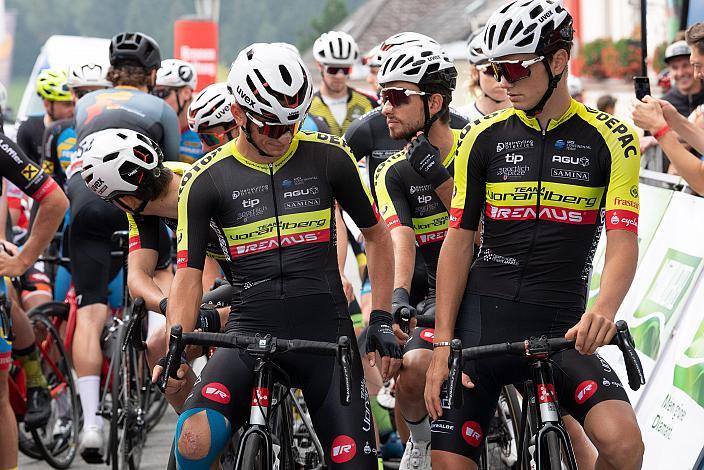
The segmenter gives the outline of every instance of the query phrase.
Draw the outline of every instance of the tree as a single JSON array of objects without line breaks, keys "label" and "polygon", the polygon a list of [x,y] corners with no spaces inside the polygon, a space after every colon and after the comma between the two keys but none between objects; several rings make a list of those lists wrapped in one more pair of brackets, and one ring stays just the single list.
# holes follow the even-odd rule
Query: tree
[{"label": "tree", "polygon": [[316,39],[322,34],[330,30],[348,16],[346,0],[327,0],[319,17],[313,17],[310,21],[310,32],[299,32],[298,48],[303,51],[311,47]]}]

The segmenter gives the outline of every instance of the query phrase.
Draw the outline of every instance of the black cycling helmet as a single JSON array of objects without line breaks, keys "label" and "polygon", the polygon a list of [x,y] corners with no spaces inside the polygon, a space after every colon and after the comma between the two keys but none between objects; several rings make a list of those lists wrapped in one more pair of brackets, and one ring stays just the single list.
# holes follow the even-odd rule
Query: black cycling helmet
[{"label": "black cycling helmet", "polygon": [[134,65],[143,67],[149,70],[158,69],[161,64],[161,57],[158,43],[151,37],[145,34],[138,32],[123,32],[113,36],[109,49],[109,58],[111,65],[115,66],[124,65]]}]

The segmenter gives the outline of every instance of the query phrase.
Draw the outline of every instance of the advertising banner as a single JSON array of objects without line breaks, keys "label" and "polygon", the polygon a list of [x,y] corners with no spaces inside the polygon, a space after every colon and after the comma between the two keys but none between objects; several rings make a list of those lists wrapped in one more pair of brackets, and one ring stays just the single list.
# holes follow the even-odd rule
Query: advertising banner
[{"label": "advertising banner", "polygon": [[[648,209],[639,214],[638,238],[639,250],[639,264],[645,254],[666,210],[674,191],[641,183],[639,186],[640,207],[644,207]],[[594,256],[592,277],[590,281],[589,294],[587,308],[591,307],[595,300],[599,292],[601,277],[605,261],[606,235],[605,231],[603,231]]]},{"label": "advertising banner", "polygon": [[[642,259],[634,281],[616,317],[627,320],[642,361],[648,383],[637,392],[628,391],[633,404],[638,410],[640,397],[651,386],[650,380],[662,357],[663,352],[671,340],[693,287],[699,277],[704,257],[704,246],[699,235],[704,234],[704,217],[693,216],[704,213],[704,199],[681,193],[674,193],[660,224]],[[615,348],[603,348],[599,351],[622,377],[626,377],[620,352]]]},{"label": "advertising banner", "polygon": [[205,20],[176,20],[174,27],[174,51],[175,57],[193,64],[198,74],[196,93],[216,81],[217,77],[218,53],[218,26],[216,22]]},{"label": "advertising banner", "polygon": [[638,405],[637,414],[645,445],[644,468],[692,469],[704,445],[704,434],[701,429],[704,418],[704,276],[696,285],[682,313],[679,323],[672,333],[672,337],[662,353],[656,369],[651,376],[649,386]]}]

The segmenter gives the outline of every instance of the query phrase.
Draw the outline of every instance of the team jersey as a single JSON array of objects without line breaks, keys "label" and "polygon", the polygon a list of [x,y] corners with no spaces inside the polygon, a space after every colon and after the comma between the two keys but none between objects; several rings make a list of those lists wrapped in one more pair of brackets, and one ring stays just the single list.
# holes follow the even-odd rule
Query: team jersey
[{"label": "team jersey", "polygon": [[203,156],[203,150],[201,141],[197,133],[187,128],[181,133],[179,145],[179,161],[190,164],[194,162]]},{"label": "team jersey", "polygon": [[[447,230],[449,215],[441,200],[427,181],[415,171],[406,157],[406,151],[400,151],[379,165],[374,176],[374,181],[380,212],[390,230],[403,226],[412,228],[415,234],[416,244],[420,249],[427,268],[428,282],[431,292],[435,290],[436,269],[441,246]],[[443,165],[452,173],[460,130],[453,130],[453,146],[443,160]]]},{"label": "team jersey", "polygon": [[325,120],[319,117],[308,114],[301,125],[300,130],[321,132],[331,134],[330,129]]},{"label": "team jersey", "polygon": [[[390,137],[385,117],[381,112],[382,108],[378,107],[352,123],[345,134],[345,139],[357,160],[366,159],[366,166],[369,178],[373,178],[379,164],[402,149],[408,142],[404,140],[395,140]],[[462,129],[469,121],[450,107],[450,128],[455,129]],[[373,198],[377,200],[373,182],[369,181]]]},{"label": "team jersey", "polygon": [[32,198],[37,202],[41,202],[44,198],[58,187],[55,181],[51,178],[36,164],[26,157],[19,147],[3,134],[0,134],[0,178],[4,178],[8,180],[28,196]]},{"label": "team jersey", "polygon": [[262,164],[249,161],[237,151],[236,141],[231,141],[197,161],[181,180],[177,236],[178,244],[177,267],[203,269],[208,233],[202,229],[210,223],[227,249],[230,257],[229,269],[235,289],[233,308],[239,303],[325,293],[333,296],[337,302],[346,305],[337,263],[334,206],[336,199],[362,229],[377,224],[378,215],[347,146],[341,138],[321,133],[301,131],[295,135],[287,152],[273,163]]},{"label": "team jersey", "polygon": [[42,150],[42,168],[50,175],[63,187],[70,176],[70,171],[69,169],[71,162],[76,160],[77,142],[75,127],[75,120],[71,118],[58,121],[47,127],[44,134]]},{"label": "team jersey", "polygon": [[16,141],[18,146],[27,157],[33,162],[38,163],[41,161],[43,137],[45,129],[44,119],[44,115],[36,115],[29,117],[21,123],[17,131]]},{"label": "team jersey", "polygon": [[568,110],[558,120],[551,120],[546,130],[542,131],[538,121],[513,108],[494,113],[472,123],[462,131],[455,164],[455,193],[452,201],[450,227],[476,230],[482,214],[483,218],[482,245],[469,275],[468,292],[551,307],[583,311],[585,306],[586,284],[603,222],[608,230],[626,230],[637,233],[639,205],[638,191],[640,160],[638,136],[630,126],[609,115],[572,100]]},{"label": "team jersey", "polygon": [[[178,119],[173,109],[161,99],[132,87],[118,86],[118,87],[95,91],[87,94],[78,101],[75,111],[77,140],[79,144],[86,136],[104,129],[119,128],[127,128],[141,133],[149,137],[159,145],[164,155],[165,160],[174,161],[179,161],[179,151],[180,133]],[[82,167],[79,151],[70,165],[70,170],[73,174]]]},{"label": "team jersey", "polygon": [[[138,216],[127,213],[129,225],[129,251],[132,252],[141,249],[159,250],[159,234],[167,227],[176,232],[178,223],[176,219],[152,215],[144,216]],[[216,233],[212,230],[208,230],[208,235],[207,256],[214,259],[219,263],[225,262],[228,258],[227,253],[223,251],[222,247]],[[187,172],[191,165],[181,162],[164,162],[164,166],[170,169],[179,179]]]},{"label": "team jersey", "polygon": [[330,129],[330,133],[337,136],[343,136],[352,122],[371,110],[379,106],[379,104],[376,98],[349,87],[347,101],[347,112],[343,121],[340,125],[331,111],[324,101],[319,91],[314,93],[312,102],[309,110],[309,114],[320,117],[326,122]]}]

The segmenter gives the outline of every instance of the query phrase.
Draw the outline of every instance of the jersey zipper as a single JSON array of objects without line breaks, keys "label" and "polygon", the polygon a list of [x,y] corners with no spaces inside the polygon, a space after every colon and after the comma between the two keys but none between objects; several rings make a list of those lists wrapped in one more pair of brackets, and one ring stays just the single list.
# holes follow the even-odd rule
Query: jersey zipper
[{"label": "jersey zipper", "polygon": [[537,182],[538,184],[536,198],[536,214],[535,225],[531,242],[529,246],[528,254],[524,260],[519,279],[518,287],[513,301],[520,301],[520,296],[523,285],[523,281],[527,266],[532,255],[537,236],[538,226],[540,219],[541,196],[542,182],[542,176],[546,135],[546,129],[541,129],[541,142],[539,156],[539,169]]},{"label": "jersey zipper", "polygon": [[280,223],[277,202],[275,187],[274,176],[274,168],[272,163],[268,163],[272,189],[273,203],[275,216],[277,236],[278,242],[278,251],[280,270],[280,298],[283,299],[284,297],[283,261],[282,252],[282,242],[280,228]]}]

